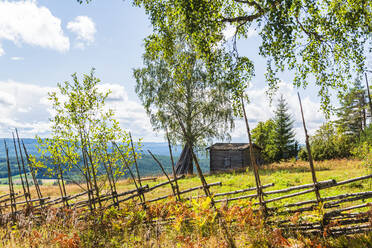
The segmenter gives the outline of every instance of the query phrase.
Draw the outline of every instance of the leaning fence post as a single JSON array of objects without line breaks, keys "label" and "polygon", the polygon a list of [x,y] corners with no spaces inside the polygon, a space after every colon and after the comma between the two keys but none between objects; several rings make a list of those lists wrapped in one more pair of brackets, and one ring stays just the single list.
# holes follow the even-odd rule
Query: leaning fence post
[{"label": "leaning fence post", "polygon": [[[101,204],[99,189],[97,181],[97,173],[95,169],[95,165],[94,165],[91,152],[88,153],[87,149],[85,149],[86,154],[86,158],[87,156],[89,160],[91,165],[93,180],[94,186],[96,197],[95,201],[98,201],[99,207],[101,210],[102,208],[102,202]],[[90,146],[89,147],[90,149]]]},{"label": "leaning fence post", "polygon": [[138,187],[135,177],[131,170],[127,161],[124,155],[117,144],[114,142],[111,143],[116,147],[120,154],[125,165],[128,170],[130,175],[134,182],[134,184],[137,190],[138,194],[138,196],[140,200],[143,205],[143,208],[146,209],[146,203],[144,199],[144,194],[143,189]]},{"label": "leaning fence post", "polygon": [[61,183],[60,187],[61,187],[62,198],[63,202],[66,207],[69,207],[69,205],[66,191],[64,179],[63,174],[63,172],[61,168],[61,164],[59,163],[58,162],[59,175],[60,179],[58,183],[60,184],[61,181]]},{"label": "leaning fence post", "polygon": [[[308,154],[308,157],[312,175],[312,179],[314,184],[314,188],[317,200],[318,206],[321,207],[323,207],[319,205],[323,202],[322,201],[319,190],[320,190],[319,186],[317,181],[316,174],[311,153],[311,149],[309,141],[309,137],[308,135],[304,117],[301,99],[299,92],[298,93],[298,97],[300,105],[301,112],[303,124],[305,135],[305,141]],[[323,230],[325,225],[327,222],[326,218],[325,220],[325,216],[324,214],[321,223],[321,230]]]},{"label": "leaning fence post", "polygon": [[28,194],[26,190],[22,174],[22,172],[19,159],[18,154],[16,143],[15,136],[14,138],[14,133],[12,132],[13,141],[15,153],[18,167],[20,177],[23,191],[25,200],[28,207],[29,205],[29,203]]},{"label": "leaning fence post", "polygon": [[[142,187],[142,186],[140,174],[139,172],[137,160],[135,151],[132,138],[130,131],[129,133],[130,141],[132,150],[132,154],[135,164],[138,180],[138,182],[141,189]],[[142,194],[143,201],[145,201],[145,196],[146,195]]]},{"label": "leaning fence post", "polygon": [[25,145],[22,139],[22,143],[26,157],[29,168],[30,169],[34,184],[35,188],[37,192],[38,198],[41,206],[43,207],[44,203],[43,197],[38,183],[36,177],[34,170],[31,164],[27,150]]},{"label": "leaning fence post", "polygon": [[88,194],[89,208],[91,212],[96,209],[96,208],[92,183],[91,182],[91,175],[88,163],[86,156],[85,150],[85,146],[83,147],[81,147],[82,156],[85,172],[84,170],[84,175],[86,179],[87,188]]},{"label": "leaning fence post", "polygon": [[369,101],[369,105],[371,113],[371,120],[372,118],[372,105],[370,92],[368,80],[367,73],[365,73],[365,77],[367,89],[367,92]]},{"label": "leaning fence post", "polygon": [[4,140],[4,144],[6,153],[6,157],[8,173],[8,180],[10,196],[11,204],[11,208],[12,220],[15,221],[16,219],[16,210],[17,212],[16,206],[14,189],[13,184],[11,171],[9,158],[8,149],[5,139]]},{"label": "leaning fence post", "polygon": [[[105,159],[101,154],[102,163],[105,169],[109,183],[110,188],[111,192],[112,199],[113,201],[113,203],[117,208],[119,204],[118,205],[116,201],[117,199],[117,193],[115,189],[114,191],[113,185],[112,178],[109,170],[106,164]],[[107,160],[109,159],[108,156],[107,156]],[[107,155],[107,153],[105,154]]]},{"label": "leaning fence post", "polygon": [[255,156],[253,150],[253,146],[248,120],[244,104],[243,96],[241,96],[241,103],[245,122],[249,141],[250,152],[250,156],[251,164],[252,164],[255,177],[257,191],[257,195],[259,200],[260,205],[265,215],[266,215],[267,211],[266,206],[264,200],[263,192],[262,190],[260,178],[258,170],[258,167],[256,163]]},{"label": "leaning fence post", "polygon": [[159,160],[152,154],[150,150],[148,150],[149,153],[157,163],[161,169],[161,170],[168,180],[173,192],[173,194],[176,198],[177,200],[177,193],[174,186],[171,181],[171,180],[168,175],[164,169],[164,168]]},{"label": "leaning fence post", "polygon": [[109,155],[107,151],[107,149],[105,149],[105,153],[108,160],[108,173],[111,177],[113,192],[114,192],[114,196],[116,199],[116,203],[118,208],[119,206],[118,200],[119,201],[117,193],[116,184],[113,171],[112,170],[112,162]]},{"label": "leaning fence post", "polygon": [[169,137],[168,129],[166,127],[166,136],[167,138],[169,151],[172,165],[173,179],[174,177],[176,190],[178,196],[178,200],[182,200],[181,199],[177,177],[175,169],[174,161],[173,157],[172,150]]},{"label": "leaning fence post", "polygon": [[308,154],[309,162],[311,170],[312,175],[312,179],[314,184],[315,191],[318,203],[322,202],[321,201],[320,192],[319,194],[319,189],[318,185],[315,171],[312,157],[311,152],[311,150],[309,142],[309,137],[308,135],[304,117],[301,99],[300,96],[299,92],[298,94],[298,97],[300,105],[301,112],[303,124],[305,135],[305,141]]},{"label": "leaning fence post", "polygon": [[31,199],[31,195],[29,183],[27,175],[27,170],[26,172],[25,164],[22,153],[21,144],[19,136],[18,131],[19,130],[15,129],[17,138],[18,146],[20,154],[22,165],[23,171],[25,178],[27,192],[27,196],[30,201]]}]

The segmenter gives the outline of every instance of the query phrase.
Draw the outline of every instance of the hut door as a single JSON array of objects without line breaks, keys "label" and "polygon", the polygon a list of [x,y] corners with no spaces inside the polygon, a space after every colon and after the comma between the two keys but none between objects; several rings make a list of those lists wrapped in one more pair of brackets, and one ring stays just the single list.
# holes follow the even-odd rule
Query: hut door
[{"label": "hut door", "polygon": [[231,158],[232,157],[228,156],[224,158],[224,168],[226,169],[230,169],[231,167]]}]

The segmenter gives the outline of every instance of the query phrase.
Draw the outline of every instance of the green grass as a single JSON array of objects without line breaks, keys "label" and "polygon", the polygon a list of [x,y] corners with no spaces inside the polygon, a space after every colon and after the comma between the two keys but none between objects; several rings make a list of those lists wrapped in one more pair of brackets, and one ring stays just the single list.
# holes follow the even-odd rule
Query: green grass
[{"label": "green grass", "polygon": [[[259,174],[263,185],[271,183],[276,185],[263,190],[268,191],[299,185],[312,183],[312,176],[307,162],[297,162],[295,163],[284,163],[272,164],[260,169]],[[333,179],[337,182],[370,174],[371,172],[367,167],[363,166],[361,162],[356,160],[332,160],[330,161],[319,162],[315,164],[317,180],[321,181]],[[250,169],[243,172],[233,172],[209,175],[205,176],[207,183],[222,182],[222,186],[216,186],[211,188],[211,193],[216,193],[227,192],[256,186],[253,172]],[[321,197],[333,196],[341,194],[368,191],[372,190],[372,179],[369,179],[327,189],[321,190]],[[315,193],[310,193],[286,199],[273,203],[270,203],[268,207],[312,199],[315,199]],[[184,190],[193,187],[201,185],[199,177],[195,175],[179,181],[180,190]],[[147,199],[150,199],[172,193],[171,188],[166,186],[147,194]],[[119,191],[123,191],[134,188],[133,183],[129,180],[119,182]],[[144,184],[148,184],[150,187],[166,180],[163,176],[156,182],[145,181]],[[203,195],[203,190],[197,190],[183,196],[185,197],[195,195]],[[256,191],[252,191],[230,196],[228,197],[235,197],[241,195],[252,194]],[[270,195],[269,199],[280,196],[290,193]],[[241,204],[250,200],[243,200],[238,202],[231,202],[231,204]],[[291,193],[298,192],[293,190]]]},{"label": "green grass", "polygon": [[[298,185],[312,183],[312,178],[308,163],[299,161],[294,163],[283,163],[271,164],[260,169],[259,172],[262,184],[274,183],[276,185],[263,190],[266,191],[285,188]],[[316,174],[318,181],[334,179],[338,182],[344,180],[370,174],[371,172],[367,167],[363,166],[361,161],[353,160],[331,160],[329,161],[319,162],[315,164],[316,170]],[[211,193],[216,193],[225,192],[247,188],[255,187],[255,180],[253,172],[248,169],[243,172],[232,172],[208,175],[205,175],[207,183],[222,182],[222,186],[216,186],[211,188]],[[340,194],[372,190],[372,180],[370,179],[327,189],[321,191],[322,197]],[[179,181],[180,190],[184,190],[193,187],[201,185],[199,177],[196,175],[189,176]],[[154,191],[147,194],[149,199],[172,193],[171,187],[164,186]],[[48,191],[50,196],[58,196],[59,192],[57,186],[50,185],[53,181],[44,180],[48,185],[42,185],[42,191]],[[122,180],[118,182],[118,191],[120,192],[135,188],[132,180]],[[282,202],[290,202],[311,199],[315,197],[313,192],[305,195],[301,195],[294,198],[287,199]],[[158,178],[157,182],[151,181],[144,181],[143,184],[148,184],[150,187],[167,180],[164,176]],[[79,190],[74,184],[68,186],[67,190],[72,194]],[[8,191],[8,185],[0,185],[0,193],[4,193]],[[185,195],[186,196],[203,194],[202,189]],[[15,190],[21,190],[22,186],[19,184],[15,185]],[[13,181],[19,182],[19,176],[14,176]],[[0,179],[0,182],[6,183],[8,179]],[[239,194],[241,195],[253,193],[255,191]],[[276,197],[281,194],[278,194],[271,197]],[[32,181],[31,176],[28,180]],[[239,195],[229,196],[234,197]]]},{"label": "green grass", "polygon": [[[7,234],[11,230],[5,227],[0,229],[0,236],[7,236],[11,237],[0,242],[0,246],[9,247],[92,247],[93,242],[98,247],[226,247],[223,237],[223,231],[214,219],[214,212],[204,203],[208,201],[176,203],[171,198],[162,202],[152,203],[146,211],[134,203],[127,202],[122,205],[120,210],[112,209],[105,212],[103,222],[96,223],[101,218],[99,214],[95,217],[89,218],[80,218],[67,212],[67,216],[60,218],[51,211],[48,217],[49,221],[41,225],[33,225],[31,229],[20,227]],[[300,235],[284,236],[276,229],[262,225],[262,219],[257,215],[251,215],[250,208],[237,208],[231,206],[250,206],[250,199],[231,202],[224,215],[234,239],[238,247],[333,247],[337,248],[346,247],[369,247],[372,242],[371,234],[356,235],[348,238],[318,237],[307,237]],[[304,184],[312,183],[312,178],[308,163],[304,162],[270,164],[259,169],[262,184],[274,183],[276,185],[263,191],[269,191]],[[334,160],[316,163],[316,175],[319,181],[334,179],[339,182],[345,180],[370,174],[371,170],[360,161],[354,160]],[[218,193],[253,187],[255,187],[255,179],[252,171],[248,170],[242,172],[233,172],[209,175],[205,176],[207,183],[222,182],[222,186],[211,187],[211,193]],[[372,190],[372,180],[364,180],[320,191],[322,197],[333,196],[341,194]],[[137,224],[145,218],[167,218],[169,212],[173,212],[170,217],[175,216],[178,220],[168,226],[150,226]],[[306,194],[268,204],[269,207],[307,200],[315,199],[315,193]],[[201,184],[199,177],[195,174],[179,181],[181,191]],[[171,187],[167,185],[146,194],[147,200],[172,193]],[[41,189],[44,196],[59,197],[59,186],[43,185]],[[131,180],[123,180],[118,183],[118,192],[136,188]],[[301,220],[316,221],[317,216],[315,212],[307,212]],[[75,194],[81,190],[75,185],[67,185],[68,194]],[[166,177],[159,177],[156,182],[150,181],[142,182],[151,186],[166,181]],[[183,195],[184,199],[189,196],[204,195],[203,191],[199,190]],[[8,192],[7,185],[1,185],[0,194]],[[194,218],[189,223],[181,221],[185,216]],[[269,195],[266,199],[277,197],[288,193]],[[241,194],[254,194],[255,190]],[[350,204],[357,205],[363,201],[357,201]],[[21,185],[16,185],[16,189],[20,190]],[[364,211],[367,209],[358,209],[355,211]]]}]

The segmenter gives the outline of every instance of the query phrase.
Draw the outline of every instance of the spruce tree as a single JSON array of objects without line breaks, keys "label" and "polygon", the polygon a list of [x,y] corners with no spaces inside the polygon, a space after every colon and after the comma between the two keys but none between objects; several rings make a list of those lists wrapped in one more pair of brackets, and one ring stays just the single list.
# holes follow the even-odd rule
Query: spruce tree
[{"label": "spruce tree", "polygon": [[367,112],[367,98],[366,89],[362,86],[360,82],[356,82],[352,88],[341,97],[340,102],[341,107],[337,111],[337,115],[339,119],[336,122],[339,128],[343,129],[346,134],[351,136],[351,137],[359,139],[361,133],[363,133],[367,126],[366,122]]},{"label": "spruce tree", "polygon": [[298,145],[295,139],[295,135],[293,127],[294,120],[293,120],[291,115],[288,112],[288,107],[283,95],[281,95],[275,114],[274,121],[275,119],[276,126],[275,133],[276,131],[275,139],[275,143],[277,147],[277,152],[275,157],[277,161],[283,159],[287,159],[297,154]]}]

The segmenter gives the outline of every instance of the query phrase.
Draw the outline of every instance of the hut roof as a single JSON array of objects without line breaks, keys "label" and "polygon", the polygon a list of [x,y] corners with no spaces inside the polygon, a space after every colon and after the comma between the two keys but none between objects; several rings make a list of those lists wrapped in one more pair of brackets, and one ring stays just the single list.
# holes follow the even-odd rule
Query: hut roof
[{"label": "hut roof", "polygon": [[[222,150],[244,150],[249,148],[249,143],[216,143],[211,146],[205,149]],[[263,149],[259,146],[253,143],[253,147],[261,150]]]}]

